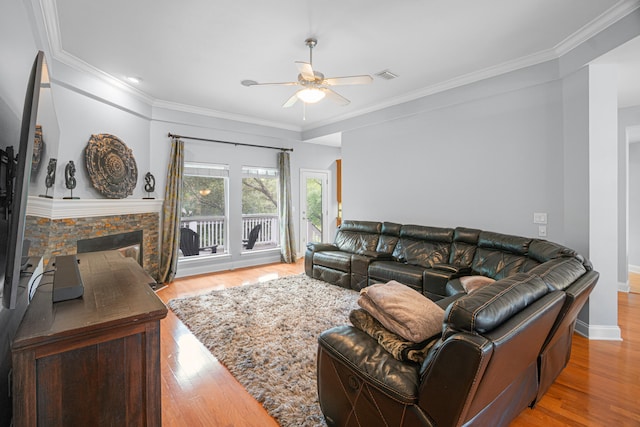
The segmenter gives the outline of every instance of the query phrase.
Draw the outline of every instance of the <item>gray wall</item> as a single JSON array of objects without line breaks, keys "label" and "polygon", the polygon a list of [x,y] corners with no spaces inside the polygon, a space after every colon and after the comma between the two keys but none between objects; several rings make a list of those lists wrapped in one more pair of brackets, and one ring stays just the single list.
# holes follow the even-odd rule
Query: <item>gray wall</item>
[{"label": "gray wall", "polygon": [[[619,226],[620,243],[619,250],[622,255],[619,270],[619,275],[625,278],[629,269],[640,273],[640,161],[638,155],[638,144],[640,140],[640,105],[619,110],[618,142],[621,155],[619,161],[619,180],[620,184],[619,195],[621,202]],[[622,290],[629,290],[628,284]]]},{"label": "gray wall", "polygon": [[537,236],[537,225],[533,224],[533,212],[547,212],[549,239],[563,241],[562,204],[562,107],[559,83],[550,82],[452,105],[437,106],[428,111],[357,129],[343,134],[344,182],[344,217],[446,226],[467,226],[528,236]]},{"label": "gray wall", "polygon": [[629,198],[629,204],[628,208],[629,212],[629,228],[628,232],[629,238],[629,265],[635,272],[640,272],[640,142],[629,143],[629,178],[628,182]]}]

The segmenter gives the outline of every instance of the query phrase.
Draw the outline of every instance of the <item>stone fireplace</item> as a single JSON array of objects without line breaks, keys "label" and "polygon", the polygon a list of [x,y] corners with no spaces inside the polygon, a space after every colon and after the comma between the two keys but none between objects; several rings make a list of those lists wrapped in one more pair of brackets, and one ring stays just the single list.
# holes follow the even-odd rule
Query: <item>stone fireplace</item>
[{"label": "stone fireplace", "polygon": [[157,280],[159,269],[159,232],[161,201],[156,200],[148,201],[126,199],[120,200],[87,200],[37,199],[33,201],[30,197],[25,234],[25,238],[31,240],[30,255],[43,256],[45,264],[51,256],[72,254],[94,250],[121,249],[139,245],[138,261],[147,273]]},{"label": "stone fireplace", "polygon": [[111,250],[120,250],[126,256],[133,258],[143,267],[144,263],[143,229],[129,232],[114,234],[103,236],[77,240],[77,253],[81,253]]}]

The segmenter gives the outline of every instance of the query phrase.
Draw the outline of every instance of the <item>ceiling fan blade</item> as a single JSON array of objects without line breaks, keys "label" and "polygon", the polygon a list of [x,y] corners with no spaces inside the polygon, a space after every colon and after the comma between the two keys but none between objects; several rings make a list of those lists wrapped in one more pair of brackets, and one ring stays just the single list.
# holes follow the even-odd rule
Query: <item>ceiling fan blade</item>
[{"label": "ceiling fan blade", "polygon": [[288,108],[292,106],[298,101],[297,93],[296,91],[282,106],[284,108]]},{"label": "ceiling fan blade", "polygon": [[357,75],[355,76],[349,76],[328,78],[324,79],[323,83],[329,85],[333,86],[338,85],[366,84],[370,84],[373,80],[372,76],[366,75]]},{"label": "ceiling fan blade", "polygon": [[251,86],[271,85],[288,86],[298,85],[300,83],[296,82],[277,82],[259,83],[255,81],[251,80],[244,80],[240,83],[244,86],[250,87]]},{"label": "ceiling fan blade", "polygon": [[322,88],[321,90],[325,93],[327,97],[339,105],[344,106],[348,105],[350,102],[349,100],[336,92],[328,88]]},{"label": "ceiling fan blade", "polygon": [[315,75],[312,67],[310,63],[300,61],[296,61],[295,63],[298,69],[300,74],[303,78],[304,80],[309,81],[315,81]]}]

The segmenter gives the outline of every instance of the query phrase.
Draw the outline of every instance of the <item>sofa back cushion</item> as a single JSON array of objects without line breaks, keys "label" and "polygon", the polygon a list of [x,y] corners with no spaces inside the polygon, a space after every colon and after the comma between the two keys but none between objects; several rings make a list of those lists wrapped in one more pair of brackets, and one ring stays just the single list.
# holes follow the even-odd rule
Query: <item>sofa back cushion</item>
[{"label": "sofa back cushion", "polygon": [[428,268],[432,267],[435,264],[444,264],[448,263],[452,239],[453,241],[453,229],[447,228],[432,227],[415,225],[403,225],[400,232],[400,237],[393,252],[393,256],[397,261]]},{"label": "sofa back cushion", "polygon": [[548,288],[544,281],[538,276],[523,273],[519,273],[510,277],[495,282],[457,300],[449,306],[445,314],[443,341],[448,336],[460,331],[483,334],[489,332],[548,293]]},{"label": "sofa back cushion", "polygon": [[400,232],[403,225],[395,223],[389,222],[383,222],[381,228],[381,232],[376,251],[378,252],[391,254],[394,250],[400,237]]},{"label": "sofa back cushion", "polygon": [[461,227],[457,227],[454,231],[453,241],[451,247],[450,258],[448,264],[461,267],[470,267],[474,257],[478,242],[480,230]]},{"label": "sofa back cushion", "polygon": [[529,246],[528,255],[531,258],[541,263],[543,263],[552,259],[563,257],[576,257],[581,258],[576,251],[553,242],[538,239],[534,239]]},{"label": "sofa back cushion", "polygon": [[522,271],[526,261],[528,260],[527,254],[531,239],[522,237],[491,232],[483,231],[479,233],[478,246],[472,264],[472,270],[476,273],[499,280],[503,278],[511,276]]},{"label": "sofa back cushion", "polygon": [[565,290],[580,277],[588,271],[583,264],[581,258],[577,257],[559,257],[548,261],[536,267],[529,271],[530,274],[536,274],[546,283],[550,290]]},{"label": "sofa back cushion", "polygon": [[336,234],[335,245],[342,251],[353,253],[361,253],[365,251],[375,251],[377,247],[382,226],[381,222],[361,221],[357,221],[345,220],[341,225]]}]

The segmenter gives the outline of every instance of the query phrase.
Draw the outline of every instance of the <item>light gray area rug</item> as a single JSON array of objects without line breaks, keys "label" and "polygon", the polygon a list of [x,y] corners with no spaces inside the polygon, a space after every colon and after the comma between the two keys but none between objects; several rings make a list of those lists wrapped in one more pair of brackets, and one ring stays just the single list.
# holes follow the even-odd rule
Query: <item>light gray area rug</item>
[{"label": "light gray area rug", "polygon": [[321,332],[334,326],[348,323],[349,312],[357,307],[358,293],[299,274],[262,283],[219,290],[197,296],[171,300],[168,305],[202,343],[217,357],[248,391],[253,396],[262,404],[270,415],[275,418],[282,427],[326,426],[318,403],[316,378],[317,338]]}]

